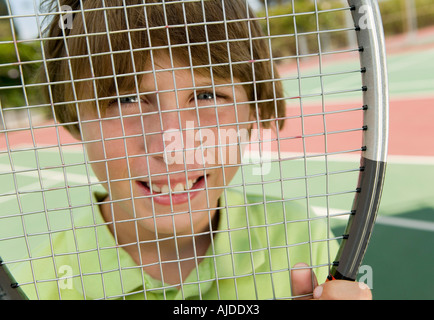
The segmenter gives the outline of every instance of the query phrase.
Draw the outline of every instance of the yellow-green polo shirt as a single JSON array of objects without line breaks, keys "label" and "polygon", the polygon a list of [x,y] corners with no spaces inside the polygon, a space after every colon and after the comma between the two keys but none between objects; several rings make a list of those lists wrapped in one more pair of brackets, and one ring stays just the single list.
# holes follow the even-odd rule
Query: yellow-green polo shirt
[{"label": "yellow-green polo shirt", "polygon": [[[218,229],[208,250],[206,256],[181,285],[175,288],[149,276],[133,260],[121,246],[117,246],[114,238],[102,217],[95,200],[91,210],[85,206],[73,210],[72,217],[47,238],[38,248],[32,250],[31,261],[18,264],[11,270],[14,276],[30,299],[101,299],[105,298],[148,299],[266,299],[287,298],[291,296],[289,267],[299,262],[304,262],[313,266],[320,282],[326,279],[328,269],[327,265],[334,257],[337,250],[337,243],[327,241],[330,237],[325,224],[321,219],[311,219],[307,222],[307,209],[298,203],[269,198],[264,202],[264,196],[246,195],[238,191],[225,189],[220,199],[219,222]],[[36,289],[33,283],[36,278]]]}]

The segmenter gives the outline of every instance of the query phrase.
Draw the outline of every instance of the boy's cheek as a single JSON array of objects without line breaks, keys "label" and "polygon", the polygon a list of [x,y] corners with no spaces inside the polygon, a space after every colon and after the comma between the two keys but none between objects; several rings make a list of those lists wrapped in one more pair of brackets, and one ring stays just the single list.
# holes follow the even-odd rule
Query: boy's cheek
[{"label": "boy's cheek", "polygon": [[84,140],[83,142],[86,150],[87,157],[91,165],[93,170],[99,179],[100,180],[106,180],[106,174],[107,170],[110,172],[114,172],[127,164],[124,164],[125,160],[115,160],[121,158],[125,159],[126,151],[125,146],[121,138],[118,138],[104,134],[99,125],[84,124],[82,127],[82,133]]}]

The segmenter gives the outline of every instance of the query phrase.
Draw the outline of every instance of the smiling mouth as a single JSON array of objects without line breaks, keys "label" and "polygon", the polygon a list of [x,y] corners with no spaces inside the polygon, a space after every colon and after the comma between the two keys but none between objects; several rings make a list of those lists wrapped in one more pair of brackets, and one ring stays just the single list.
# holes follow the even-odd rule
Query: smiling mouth
[{"label": "smiling mouth", "polygon": [[170,189],[168,185],[164,185],[156,186],[154,183],[150,186],[149,182],[143,181],[137,181],[146,196],[150,196],[153,201],[161,205],[167,205],[184,204],[201,194],[201,191],[205,190],[206,182],[205,178],[209,177],[207,175],[205,176],[201,176],[193,180],[188,180],[187,183],[170,183]]},{"label": "smiling mouth", "polygon": [[143,187],[145,187],[150,193],[155,194],[168,194],[175,193],[173,194],[180,193],[186,193],[186,191],[192,190],[200,188],[200,186],[204,184],[205,180],[205,176],[201,176],[195,179],[189,179],[186,184],[181,182],[175,183],[170,183],[170,185],[162,185],[158,186],[154,183],[150,184],[146,181],[140,181]]}]

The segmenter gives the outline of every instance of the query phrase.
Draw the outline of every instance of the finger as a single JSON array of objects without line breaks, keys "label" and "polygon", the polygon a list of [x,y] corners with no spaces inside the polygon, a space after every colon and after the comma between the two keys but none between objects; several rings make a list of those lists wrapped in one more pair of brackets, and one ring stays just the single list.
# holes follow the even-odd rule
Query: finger
[{"label": "finger", "polygon": [[313,290],[318,284],[315,274],[312,271],[307,264],[303,263],[299,263],[295,265],[291,271],[292,293],[294,297],[300,296],[295,300],[302,300],[311,299]]},{"label": "finger", "polygon": [[361,282],[357,282],[341,280],[335,280],[326,282],[322,286],[322,291],[315,289],[315,298],[321,300],[372,300],[372,294],[370,289],[365,283]]}]

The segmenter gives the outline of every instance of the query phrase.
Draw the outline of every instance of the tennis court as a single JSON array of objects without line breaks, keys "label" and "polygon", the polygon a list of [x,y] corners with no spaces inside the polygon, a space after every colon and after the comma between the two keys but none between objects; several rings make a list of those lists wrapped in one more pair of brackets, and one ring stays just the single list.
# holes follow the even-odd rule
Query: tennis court
[{"label": "tennis court", "polygon": [[434,279],[432,272],[432,249],[431,245],[434,241],[434,202],[432,182],[434,178],[434,128],[432,124],[434,117],[434,78],[430,70],[434,70],[434,63],[431,58],[434,53],[434,48],[422,47],[415,51],[391,54],[389,60],[390,91],[391,95],[389,161],[380,214],[365,260],[365,264],[371,265],[374,272],[374,294],[376,298],[393,299],[434,299],[432,290]]},{"label": "tennis court", "polygon": [[[432,182],[434,178],[434,127],[432,123],[434,116],[434,63],[432,59],[434,52],[432,41],[434,33],[432,29],[420,32],[419,37],[412,39],[413,46],[405,44],[407,40],[403,37],[390,40],[389,45],[388,65],[390,86],[390,131],[388,167],[379,216],[363,265],[368,266],[372,272],[373,296],[377,299],[434,299],[433,290],[434,276],[432,272],[432,243],[434,243],[434,202]],[[325,67],[337,71],[341,69],[350,70],[343,58],[341,61],[332,61]],[[316,62],[307,62],[306,73],[316,73],[321,66]],[[319,83],[311,83],[311,86],[306,85],[304,94],[318,92]],[[329,91],[331,92],[339,87],[340,79],[329,83]],[[339,165],[347,164],[351,168],[351,160],[340,159]],[[333,230],[339,234],[339,225]],[[336,101],[337,105],[346,103],[342,101]],[[314,145],[310,153],[315,151]]]},{"label": "tennis court", "polygon": [[[431,289],[434,278],[432,274],[432,250],[431,245],[434,241],[434,202],[432,182],[434,178],[434,128],[431,123],[434,118],[434,73],[426,70],[434,70],[434,47],[425,45],[413,50],[395,50],[389,56],[390,91],[391,95],[389,161],[379,218],[364,263],[372,269],[372,282],[374,299],[434,299],[434,294]],[[45,125],[30,131],[11,131],[0,136],[0,191],[3,219],[21,212],[34,213],[25,217],[28,232],[34,234],[43,233],[48,227],[52,229],[65,227],[49,225],[40,217],[44,212],[57,211],[88,204],[92,193],[100,187],[86,167],[82,147],[63,130],[49,125]],[[348,85],[352,77],[361,76],[356,72],[352,75],[330,77],[319,82],[319,77],[308,77],[331,68],[337,73],[341,70],[357,70],[358,66],[349,66],[346,59],[338,59],[319,64],[317,60],[302,61],[299,66],[300,74],[307,76],[303,80],[291,78],[291,68],[285,69],[283,75],[287,77],[286,90],[294,93],[294,99],[288,103],[288,113],[299,104],[301,95],[306,115],[306,135],[310,134],[311,139],[302,139],[290,130],[298,130],[289,123],[283,134],[293,138],[281,145],[280,155],[292,160],[288,166],[285,161],[272,163],[267,175],[256,175],[243,169],[232,183],[243,185],[247,192],[263,192],[288,198],[306,197],[306,192],[312,195],[334,191],[326,190],[328,184],[323,176],[319,176],[316,183],[307,191],[304,182],[291,178],[299,172],[314,177],[317,172],[324,172],[323,165],[327,163],[329,171],[346,170],[350,174],[358,174],[358,157],[350,156],[328,157],[326,163],[323,156],[297,160],[297,155],[304,150],[309,155],[324,149],[324,138],[316,136],[316,128],[321,127],[321,120],[313,116],[319,111],[323,102],[318,92],[338,90],[343,81]],[[329,211],[338,211],[347,209],[353,195],[339,197],[337,201],[325,204],[312,198],[310,205],[319,213],[327,207]],[[355,101],[350,93],[335,100],[332,93],[325,103],[332,106],[360,105],[360,101]],[[23,232],[21,221],[17,221],[17,229],[11,229],[9,223],[0,224],[0,233],[6,237],[13,237]],[[343,142],[335,143],[330,138],[328,148],[330,152],[341,147]],[[334,186],[343,186],[349,179],[340,175]],[[342,118],[330,119],[329,126],[345,123]],[[343,232],[338,220],[333,226],[335,233]],[[7,257],[11,260],[21,255],[18,247],[13,253],[16,257]],[[278,179],[282,175],[286,179],[284,184]],[[8,146],[16,152],[6,152]],[[353,146],[349,145],[344,147],[350,150]],[[278,150],[270,149],[271,154]],[[17,202],[17,192],[20,196]]]},{"label": "tennis court", "polygon": [[[432,249],[431,245],[434,241],[434,202],[432,182],[434,178],[434,127],[432,123],[434,116],[434,64],[433,60],[434,48],[427,43],[434,33],[430,30],[426,30],[420,39],[414,39],[414,43],[419,42],[419,46],[412,46],[395,47],[396,42],[390,43],[389,50],[388,64],[390,87],[390,131],[388,167],[379,216],[364,263],[372,269],[372,282],[374,298],[381,299],[434,299],[433,290],[434,276],[432,272]],[[345,64],[345,60],[331,63],[341,66]],[[319,68],[315,64],[311,68]],[[312,85],[311,91],[316,90]],[[334,87],[332,82],[330,91]]]}]

